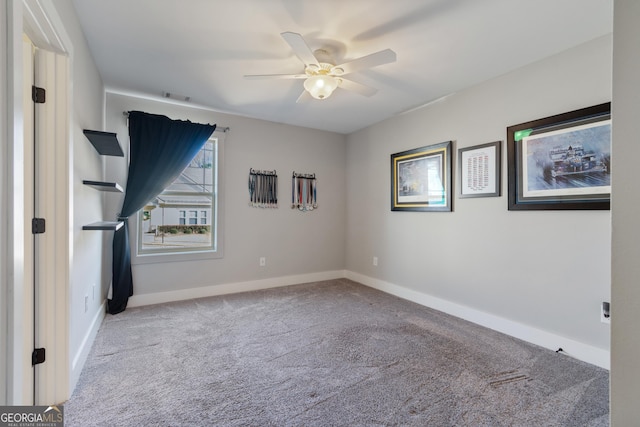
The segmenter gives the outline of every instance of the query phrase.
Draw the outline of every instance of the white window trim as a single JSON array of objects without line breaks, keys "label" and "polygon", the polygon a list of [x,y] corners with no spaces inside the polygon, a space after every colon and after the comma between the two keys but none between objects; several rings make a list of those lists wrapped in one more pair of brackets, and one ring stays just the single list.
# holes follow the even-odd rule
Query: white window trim
[{"label": "white window trim", "polygon": [[[158,253],[151,253],[139,254],[138,228],[142,223],[141,219],[142,211],[140,211],[133,217],[129,218],[129,237],[132,244],[131,257],[131,265],[187,261],[216,259],[220,259],[224,257],[224,223],[225,200],[224,165],[225,161],[224,152],[225,131],[216,131],[214,136],[218,139],[217,180],[216,178],[217,192],[217,208],[212,210],[211,227],[216,227],[217,234],[216,249],[210,250]],[[215,190],[214,191],[214,197],[216,197]]]}]

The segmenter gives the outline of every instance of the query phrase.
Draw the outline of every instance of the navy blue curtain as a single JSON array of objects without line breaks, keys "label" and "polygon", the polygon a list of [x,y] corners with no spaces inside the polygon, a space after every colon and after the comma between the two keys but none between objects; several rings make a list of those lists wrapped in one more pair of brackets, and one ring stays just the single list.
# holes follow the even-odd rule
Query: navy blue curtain
[{"label": "navy blue curtain", "polygon": [[130,111],[129,116],[130,160],[124,202],[118,219],[124,221],[124,226],[115,232],[113,244],[112,299],[108,301],[108,312],[114,314],[124,311],[129,298],[133,293],[133,282],[131,270],[128,225],[128,218],[144,207],[146,203],[159,194],[175,180],[200,150],[214,131],[217,126],[193,123],[189,121],[173,120],[165,116],[150,114],[138,111]]}]

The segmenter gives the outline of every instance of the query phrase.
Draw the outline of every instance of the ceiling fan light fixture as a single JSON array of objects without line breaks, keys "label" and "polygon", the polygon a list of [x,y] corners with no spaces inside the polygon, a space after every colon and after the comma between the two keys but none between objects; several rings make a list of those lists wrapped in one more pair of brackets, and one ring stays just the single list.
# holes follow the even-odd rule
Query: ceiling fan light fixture
[{"label": "ceiling fan light fixture", "polygon": [[304,88],[310,93],[313,98],[318,99],[324,99],[328,98],[339,85],[339,80],[332,76],[326,75],[316,75],[310,77],[305,80],[304,84]]},{"label": "ceiling fan light fixture", "polygon": [[375,67],[396,61],[396,54],[391,49],[387,49],[354,59],[336,65],[330,51],[322,49],[311,50],[301,35],[293,32],[283,32],[281,35],[304,65],[304,74],[279,74],[257,75],[245,75],[245,78],[299,79],[304,79],[304,90],[295,102],[297,103],[308,97],[307,93],[315,99],[321,100],[330,97],[334,90],[338,87],[369,97],[377,93],[376,89],[343,77],[360,70]]}]

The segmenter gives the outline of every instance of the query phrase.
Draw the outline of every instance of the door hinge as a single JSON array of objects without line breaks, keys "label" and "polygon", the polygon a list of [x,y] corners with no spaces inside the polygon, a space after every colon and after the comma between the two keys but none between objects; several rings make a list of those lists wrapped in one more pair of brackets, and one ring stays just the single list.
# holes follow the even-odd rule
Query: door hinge
[{"label": "door hinge", "polygon": [[43,218],[33,218],[32,221],[32,234],[40,234],[45,233],[45,219]]},{"label": "door hinge", "polygon": [[46,92],[44,88],[36,87],[37,86],[32,86],[32,98],[33,102],[38,103],[45,103],[46,96]]},{"label": "door hinge", "polygon": [[32,366],[46,362],[45,361],[45,348],[38,348],[34,350],[32,354]]}]

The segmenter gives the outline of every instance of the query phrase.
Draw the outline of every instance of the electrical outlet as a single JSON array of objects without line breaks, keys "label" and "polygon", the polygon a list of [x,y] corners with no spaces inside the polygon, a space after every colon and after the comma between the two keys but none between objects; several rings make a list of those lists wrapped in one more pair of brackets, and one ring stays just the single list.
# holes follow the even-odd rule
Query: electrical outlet
[{"label": "electrical outlet", "polygon": [[373,266],[378,266],[378,258],[379,257],[375,256],[373,258]]},{"label": "electrical outlet", "polygon": [[88,312],[89,300],[88,295],[85,295],[84,302],[84,312],[86,313]]},{"label": "electrical outlet", "polygon": [[259,260],[259,265],[262,267],[266,266],[266,258],[264,257],[260,257]]}]

